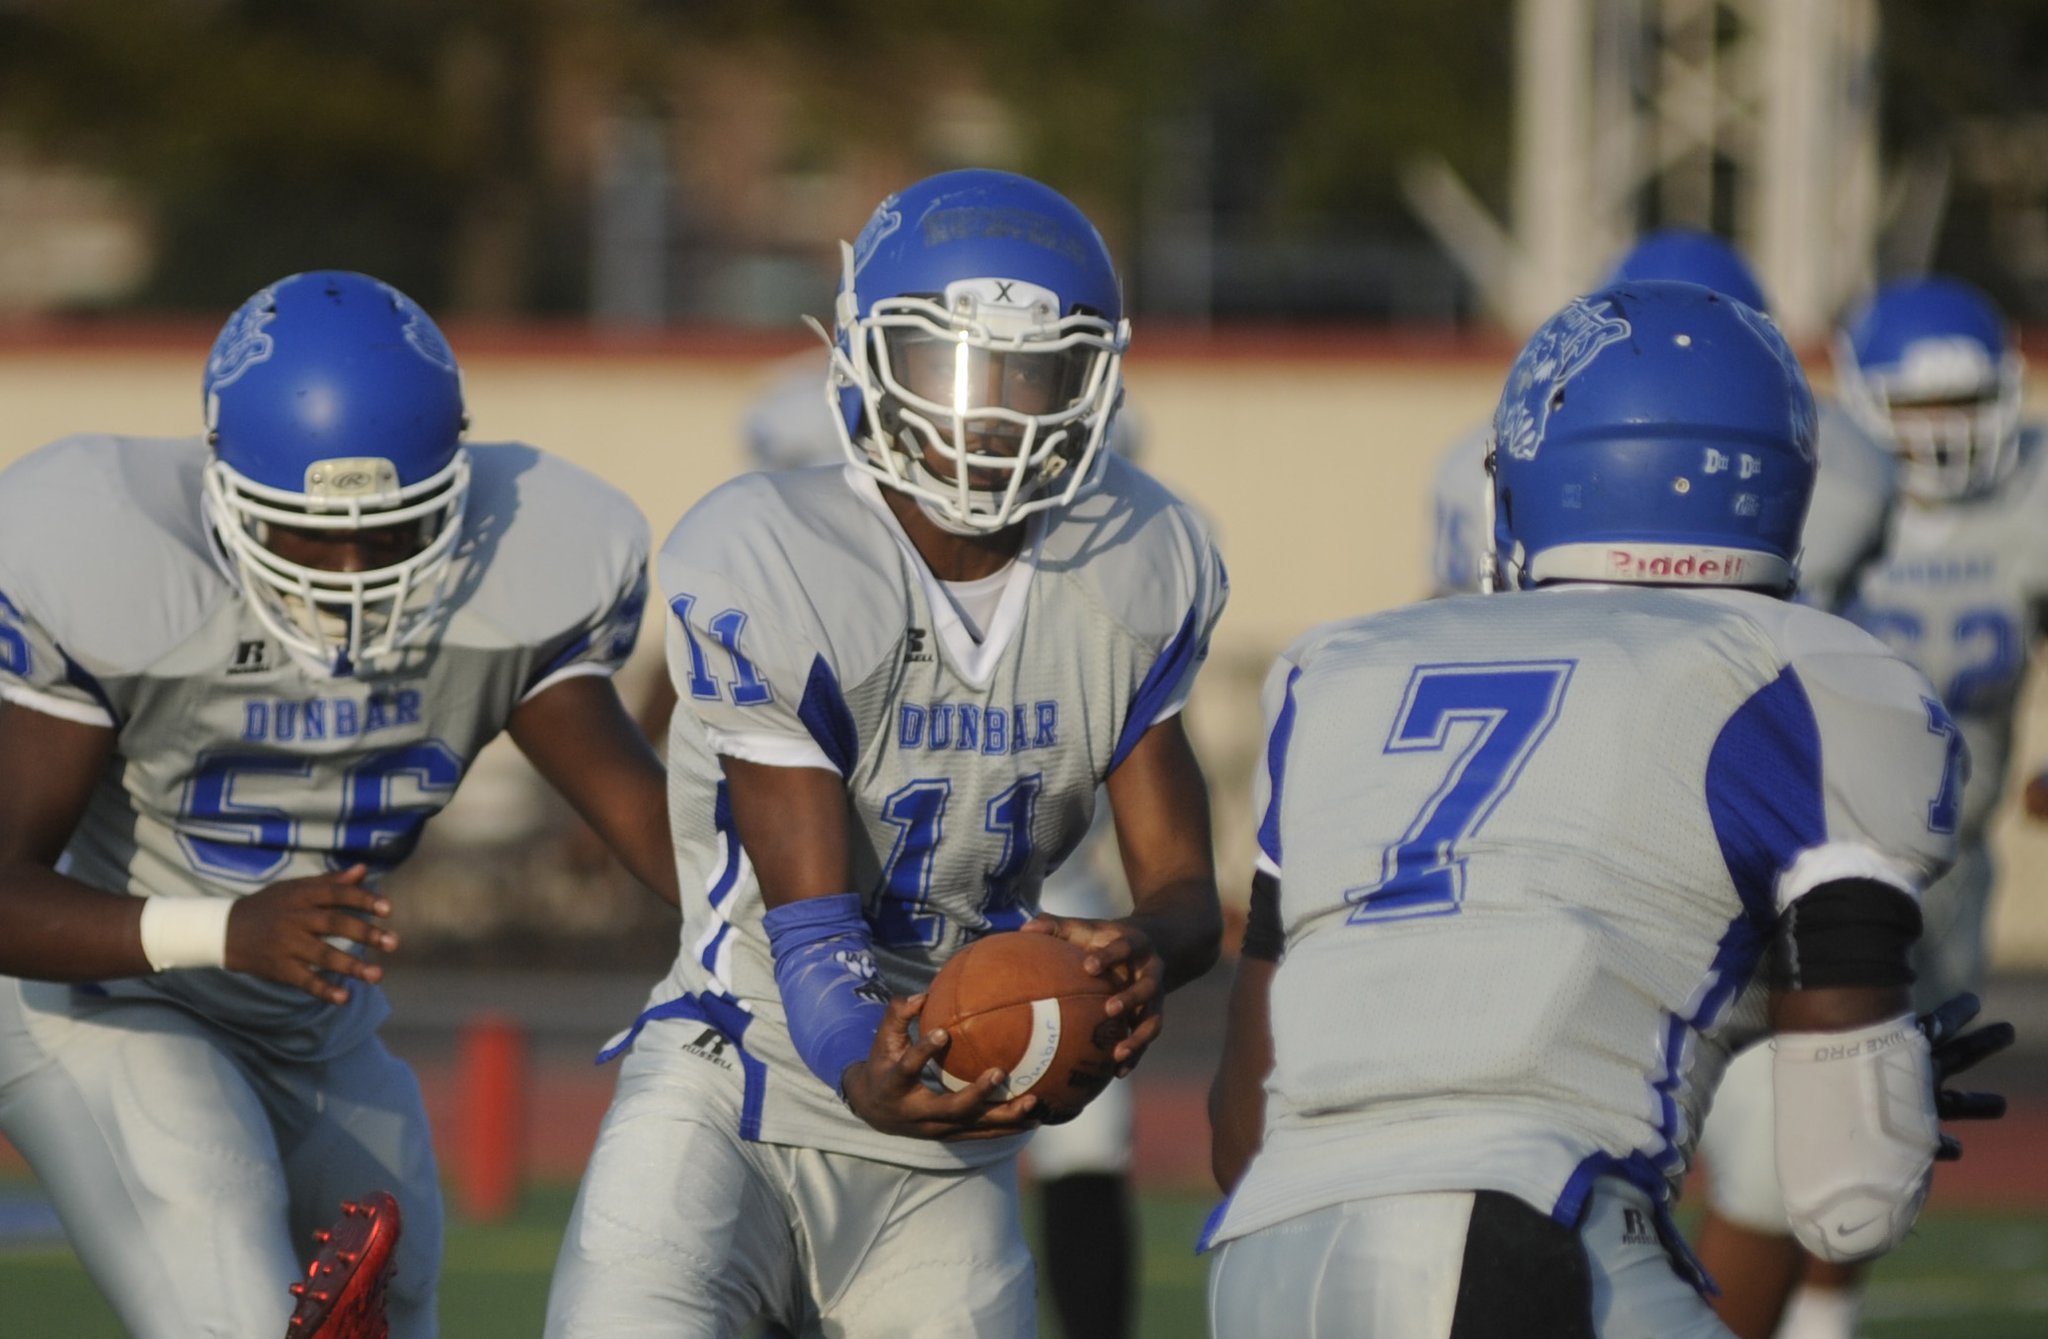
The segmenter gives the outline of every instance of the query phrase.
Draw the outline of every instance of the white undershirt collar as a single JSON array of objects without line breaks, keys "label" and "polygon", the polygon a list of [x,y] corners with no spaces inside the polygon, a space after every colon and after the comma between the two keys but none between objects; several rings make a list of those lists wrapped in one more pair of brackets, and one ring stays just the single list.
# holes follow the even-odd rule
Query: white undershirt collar
[{"label": "white undershirt collar", "polygon": [[[850,487],[884,523],[921,582],[935,627],[932,632],[950,664],[973,688],[985,688],[1020,624],[1045,529],[1044,512],[1025,518],[1026,536],[1018,554],[1006,568],[984,580],[990,584],[1000,580],[1004,586],[978,642],[974,637],[946,583],[936,577],[908,537],[872,477],[849,465],[844,472]],[[979,581],[958,584],[966,588],[984,584]]]}]

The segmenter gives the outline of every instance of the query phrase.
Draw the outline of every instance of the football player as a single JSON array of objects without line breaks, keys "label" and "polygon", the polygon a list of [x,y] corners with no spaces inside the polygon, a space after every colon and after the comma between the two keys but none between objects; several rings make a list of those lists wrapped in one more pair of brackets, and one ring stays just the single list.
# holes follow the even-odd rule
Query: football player
[{"label": "football player", "polygon": [[[1840,404],[1819,399],[1818,474],[1803,534],[1798,599],[1824,609],[1836,609],[1847,577],[1876,550],[1893,490],[1891,458]],[[1482,557],[1490,535],[1484,507],[1491,487],[1483,471],[1489,428],[1483,424],[1456,438],[1440,457],[1433,492],[1432,586],[1436,595],[1479,590]],[[1616,264],[1607,281],[1677,280],[1701,284],[1768,314],[1769,306],[1761,285],[1739,251],[1712,233],[1676,226],[1644,235]]]},{"label": "football player", "polygon": [[[671,814],[685,895],[682,954],[639,1021],[557,1264],[548,1334],[730,1336],[758,1315],[800,1332],[1031,1337],[1036,1330],[1032,1263],[1018,1224],[1015,1155],[1037,1118],[1033,1096],[1010,1097],[997,1070],[959,1092],[934,1092],[920,1078],[947,1038],[911,1033],[925,983],[955,950],[981,935],[1024,927],[1088,945],[1091,971],[1130,973],[1108,1008],[1136,1026],[1115,1054],[1126,1073],[1158,1031],[1163,993],[1209,967],[1221,938],[1204,786],[1179,716],[1227,591],[1222,566],[1200,519],[1136,467],[1105,452],[1129,331],[1110,255],[1075,206],[1037,181],[972,169],[929,178],[884,201],[844,255],[829,386],[851,468],[748,474],[716,490],[678,523],[658,558],[678,707],[670,731]],[[1041,880],[1081,844],[1105,781],[1134,903],[1127,918],[1034,917]]]},{"label": "football player", "polygon": [[390,286],[356,273],[290,275],[256,294],[229,319],[205,365],[203,438],[67,437],[0,473],[0,754],[20,782],[0,794],[0,1123],[35,1171],[89,1273],[134,1336],[282,1334],[315,1232],[344,1201],[391,1191],[408,1219],[389,1292],[389,1330],[401,1339],[433,1335],[442,1214],[427,1123],[415,1078],[380,1042],[382,957],[398,948],[380,878],[407,855],[481,747],[503,729],[611,843],[634,874],[673,899],[662,773],[608,677],[634,645],[645,597],[646,525],[626,497],[570,464],[521,443],[465,444],[462,381],[449,345],[421,307]]},{"label": "football player", "polygon": [[[1138,1225],[1129,1177],[1135,1112],[1131,1085],[1113,1082],[1070,1121],[1038,1127],[1030,1141],[1028,1162],[1039,1192],[1046,1280],[1065,1339],[1122,1339],[1133,1332],[1136,1321]],[[747,411],[743,433],[750,462],[758,469],[845,468],[846,459],[831,402],[819,393],[830,359],[809,353],[787,361]],[[1108,809],[1099,804],[1085,840],[1057,870],[1049,871],[1040,889],[1039,908],[1048,916],[1106,919],[1117,914],[1119,901],[1102,872],[1113,850]],[[651,682],[638,718],[656,740],[665,739],[678,695],[666,675]],[[1142,444],[1128,403],[1113,418],[1102,448],[1134,462]]]},{"label": "football player", "polygon": [[1802,1242],[1861,1258],[1894,1246],[1914,1220],[1937,1148],[1934,1050],[1905,996],[1922,888],[1952,857],[1964,753],[1959,731],[1918,673],[1850,623],[1788,601],[1812,478],[1816,413],[1798,364],[1773,325],[1747,305],[1691,283],[1623,282],[1571,303],[1537,332],[1514,365],[1494,420],[1495,548],[1504,595],[1443,599],[1311,631],[1269,674],[1255,915],[1216,1089],[1216,1167],[1231,1196],[1212,1229],[1211,1320],[1216,1336],[1528,1334],[1679,1339],[1723,1334],[1668,1217],[1701,1107],[1732,1047],[1773,1029],[1787,1208]]},{"label": "football player", "polygon": [[[1924,1008],[1962,991],[1981,990],[1987,971],[1987,920],[1994,880],[1988,830],[2009,774],[2021,682],[2048,615],[2048,479],[2040,429],[2021,425],[2022,361],[2003,316],[1981,292],[1938,275],[1888,283],[1850,315],[1838,336],[1835,362],[1843,402],[1897,458],[1900,496],[1884,532],[1882,551],[1856,578],[1847,614],[1927,675],[1969,746],[1971,766],[1958,811],[1956,864],[1922,899],[1926,930],[1914,957],[1916,1004]],[[1706,1139],[1715,1210],[1703,1227],[1701,1252],[1724,1282],[1721,1313],[1743,1339],[1849,1339],[1861,1310],[1861,1270],[1800,1259],[1779,1209],[1768,1137],[1771,1091],[1762,1065],[1752,1058],[1732,1065]],[[2028,814],[2048,818],[2048,781],[2037,767],[2022,799]],[[1786,1303],[1787,1292],[1802,1274],[1806,1282]]]}]

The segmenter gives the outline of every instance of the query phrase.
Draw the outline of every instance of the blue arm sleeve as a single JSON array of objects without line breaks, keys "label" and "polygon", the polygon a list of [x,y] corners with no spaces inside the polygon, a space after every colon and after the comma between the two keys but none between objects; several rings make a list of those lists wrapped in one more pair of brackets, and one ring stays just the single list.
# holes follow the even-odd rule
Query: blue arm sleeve
[{"label": "blue arm sleeve", "polygon": [[841,1093],[841,1079],[846,1068],[868,1057],[890,998],[873,961],[871,933],[856,893],[802,899],[767,911],[763,919],[775,965],[775,974],[793,1044],[806,1065],[832,1090]]}]

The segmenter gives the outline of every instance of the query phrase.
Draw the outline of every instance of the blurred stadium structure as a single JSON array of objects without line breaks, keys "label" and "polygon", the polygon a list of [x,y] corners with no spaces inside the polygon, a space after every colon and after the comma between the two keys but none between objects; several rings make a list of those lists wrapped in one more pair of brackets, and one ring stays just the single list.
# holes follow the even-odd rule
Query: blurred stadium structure
[{"label": "blurred stadium structure", "polygon": [[579,317],[625,329],[689,321],[785,326],[831,281],[834,241],[887,188],[936,168],[977,161],[1044,175],[1104,220],[1143,315],[1154,322],[1331,321],[1442,327],[1499,318],[1518,330],[1593,275],[1637,229],[1671,222],[1712,226],[1750,249],[1791,328],[1809,337],[1871,276],[1936,263],[1985,285],[2023,317],[2048,319],[2048,8],[1990,0],[1275,0],[1018,0],[996,7],[904,0],[883,21],[853,0],[681,4],[658,0],[456,0],[432,7],[380,0],[283,7],[251,0],[9,0],[0,14],[0,314],[222,310],[279,272],[343,265],[386,276],[444,315]]},{"label": "blurred stadium structure", "polygon": [[[1645,217],[1729,234],[1753,257],[1779,318],[1795,339],[1815,339],[1844,304],[1868,287],[1882,224],[1878,185],[1876,0],[1517,0],[1512,233],[1497,225],[1441,158],[1420,158],[1406,176],[1408,198],[1475,278],[1493,312],[1511,328],[1532,328],[1570,294],[1593,281],[1629,243]],[[1915,238],[1921,265],[1931,237]]]}]

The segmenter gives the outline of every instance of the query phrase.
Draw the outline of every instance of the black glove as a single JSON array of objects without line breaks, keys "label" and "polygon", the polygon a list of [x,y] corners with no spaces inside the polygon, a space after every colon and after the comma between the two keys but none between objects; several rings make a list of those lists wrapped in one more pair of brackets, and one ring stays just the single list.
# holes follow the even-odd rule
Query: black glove
[{"label": "black glove", "polygon": [[[1979,1012],[1982,1004],[1976,995],[1967,992],[1950,999],[1918,1019],[1918,1025],[1930,1044],[1937,1116],[1941,1121],[1996,1119],[2005,1115],[2007,1104],[2003,1094],[1945,1089],[1946,1080],[2015,1042],[2015,1030],[2009,1022],[1994,1022],[1968,1032],[1962,1030]],[[1941,1134],[1936,1160],[1952,1161],[1961,1157],[1961,1144],[1952,1136]]]}]

